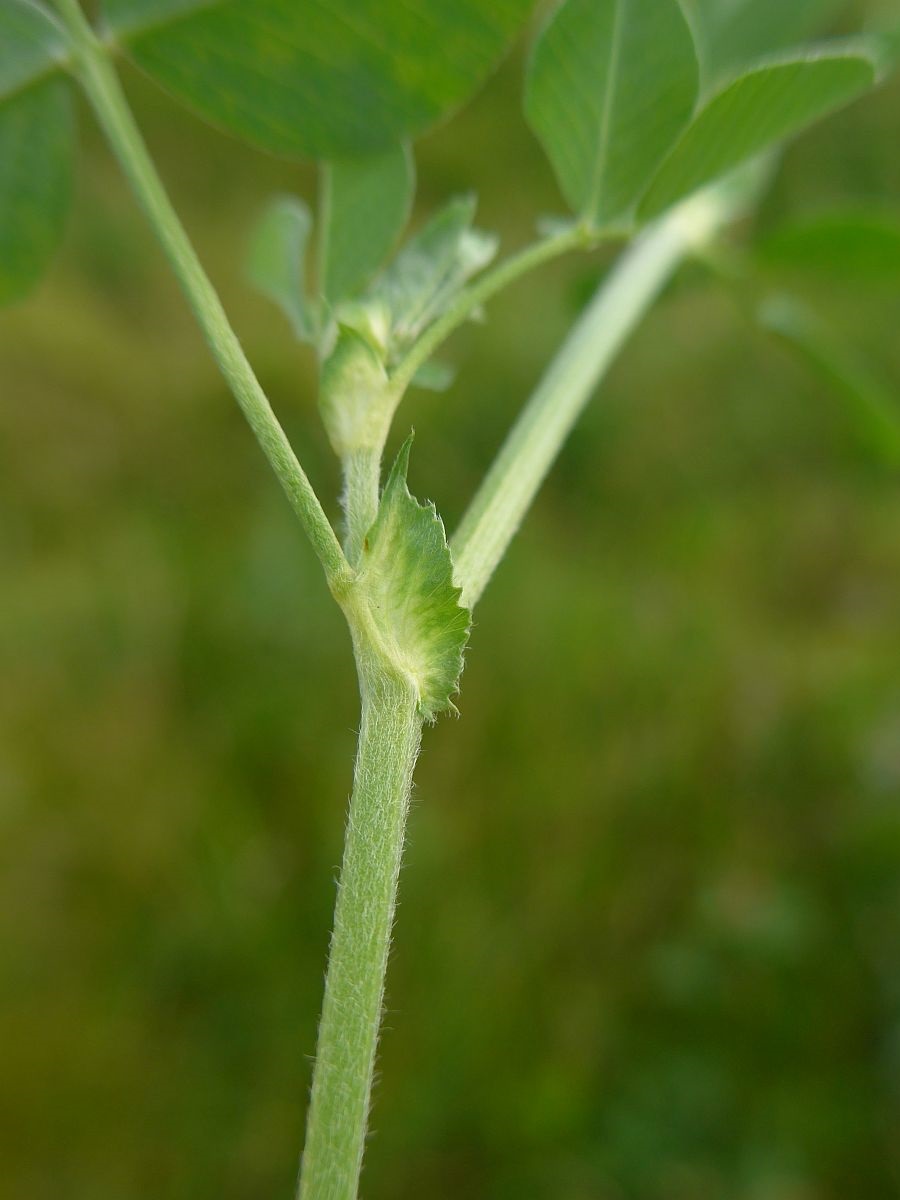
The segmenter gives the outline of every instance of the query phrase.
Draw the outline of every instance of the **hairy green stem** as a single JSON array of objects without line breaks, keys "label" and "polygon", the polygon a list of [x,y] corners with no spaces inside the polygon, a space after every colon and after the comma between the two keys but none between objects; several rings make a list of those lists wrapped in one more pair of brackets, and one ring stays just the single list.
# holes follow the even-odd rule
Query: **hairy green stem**
[{"label": "hairy green stem", "polygon": [[365,1140],[388,957],[413,771],[418,753],[422,724],[413,687],[379,666],[363,648],[357,647],[362,699],[362,715],[355,772],[337,900],[298,1193],[299,1200],[356,1200]]},{"label": "hairy green stem", "polygon": [[345,552],[350,563],[354,566],[358,564],[364,540],[377,515],[379,501],[381,450],[362,448],[347,454],[343,459],[344,489],[342,500],[346,521]]},{"label": "hairy green stem", "polygon": [[72,38],[74,50],[73,67],[113,151],[127,177],[176,274],[221,371],[304,528],[324,568],[332,590],[339,594],[348,584],[352,574],[331,525],[266,396],[253,371],[217,295],[171,203],[130,110],[106,50],[84,16],[78,0],[54,0]]},{"label": "hairy green stem", "polygon": [[730,215],[734,201],[716,192],[705,192],[688,201],[648,230],[626,252],[568,336],[510,432],[451,541],[457,586],[461,587],[463,604],[474,606],[509,545],[564,442],[613,359],[691,247],[706,240]]}]

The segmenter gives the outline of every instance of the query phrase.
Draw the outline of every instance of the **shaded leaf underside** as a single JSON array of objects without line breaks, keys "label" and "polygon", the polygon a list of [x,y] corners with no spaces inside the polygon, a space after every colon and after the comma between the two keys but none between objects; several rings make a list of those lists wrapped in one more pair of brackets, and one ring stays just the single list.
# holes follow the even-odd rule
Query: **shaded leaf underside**
[{"label": "shaded leaf underside", "polygon": [[328,159],[377,152],[423,129],[460,104],[484,80],[527,14],[531,0],[252,0],[104,0],[104,18],[132,58],[159,83],[213,123],[267,150],[286,155]]},{"label": "shaded leaf underside", "polygon": [[330,195],[327,210],[327,227],[324,233],[324,280],[319,280],[323,292],[332,303],[358,291],[376,271],[401,234],[409,217],[415,183],[414,165],[409,147],[397,145],[378,155],[334,162],[330,166]]}]

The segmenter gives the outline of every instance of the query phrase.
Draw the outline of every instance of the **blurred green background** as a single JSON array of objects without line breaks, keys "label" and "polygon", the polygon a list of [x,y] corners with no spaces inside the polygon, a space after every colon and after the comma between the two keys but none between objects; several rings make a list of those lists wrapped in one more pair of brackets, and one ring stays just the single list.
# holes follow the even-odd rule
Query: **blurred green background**
[{"label": "blurred green background", "polygon": [[[866,453],[847,407],[750,323],[724,287],[693,266],[669,290],[605,383],[478,612],[457,720],[428,732],[412,819],[363,1195],[372,1200],[879,1200],[900,1194],[900,478]],[[3,1193],[19,1200],[254,1200],[290,1196],[301,1138],[358,712],[349,643],[311,553],[219,378],[132,201],[83,112],[84,168],[64,254],[35,297],[0,317],[0,934],[3,976],[0,1117]],[[240,276],[253,216],[274,188],[312,193],[312,173],[252,153],[199,125],[131,73],[128,86],[172,192],[285,424],[322,495],[335,496],[338,475],[316,417],[313,361]],[[512,417],[606,265],[598,259],[564,262],[522,283],[452,345],[460,379],[448,395],[413,394],[402,409],[397,434],[417,426],[410,484],[455,523]],[[454,192],[477,189],[482,226],[500,231],[507,249],[529,239],[537,215],[561,210],[549,170],[519,117],[520,53],[461,116],[420,143],[418,220]],[[789,152],[758,225],[831,206],[900,204],[900,87],[895,83],[808,135]],[[900,379],[900,288],[813,280],[808,296],[891,379]]]}]

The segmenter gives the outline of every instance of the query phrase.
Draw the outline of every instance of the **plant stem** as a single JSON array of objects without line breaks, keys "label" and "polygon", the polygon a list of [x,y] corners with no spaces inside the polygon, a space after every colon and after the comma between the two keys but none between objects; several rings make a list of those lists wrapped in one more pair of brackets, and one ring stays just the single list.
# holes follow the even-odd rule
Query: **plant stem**
[{"label": "plant stem", "polygon": [[462,587],[462,603],[474,606],[504,554],[564,442],[614,358],[690,247],[707,239],[730,215],[734,201],[713,190],[687,201],[649,229],[626,252],[568,336],[515,423],[451,540],[457,586]]},{"label": "plant stem", "polygon": [[365,1139],[386,972],[413,770],[418,753],[422,724],[412,687],[372,662],[364,650],[357,649],[362,699],[362,714],[354,782],[334,922],[298,1195],[299,1200],[356,1200]]},{"label": "plant stem", "polygon": [[345,553],[352,566],[357,566],[365,537],[377,517],[379,499],[381,451],[369,448],[361,448],[346,455],[343,460],[344,486],[342,501],[346,519]]},{"label": "plant stem", "polygon": [[315,549],[334,593],[342,592],[353,576],[333,529],[256,376],[168,196],[133,117],[105,49],[84,16],[78,0],[55,0],[56,6],[71,35],[75,53],[74,69],[109,143],[133,189],[176,274],[221,371]]},{"label": "plant stem", "polygon": [[462,290],[451,306],[423,332],[394,370],[391,379],[391,388],[395,407],[402,397],[418,369],[426,363],[442,343],[484,303],[519,277],[541,265],[572,250],[589,248],[597,244],[601,236],[582,224],[567,227],[559,233],[541,240],[506,258],[468,287]]}]

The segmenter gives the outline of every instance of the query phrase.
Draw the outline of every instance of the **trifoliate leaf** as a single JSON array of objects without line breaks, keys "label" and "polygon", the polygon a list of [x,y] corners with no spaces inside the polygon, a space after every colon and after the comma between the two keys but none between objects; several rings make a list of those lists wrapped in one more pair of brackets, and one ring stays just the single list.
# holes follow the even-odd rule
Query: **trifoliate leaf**
[{"label": "trifoliate leaf", "polygon": [[315,331],[315,312],[307,297],[305,285],[306,251],[313,221],[306,204],[298,198],[285,195],[274,198],[264,212],[253,233],[247,260],[247,275],[253,285],[277,305],[286,316],[298,339],[311,342]]},{"label": "trifoliate leaf", "polygon": [[875,83],[876,73],[873,60],[862,51],[824,48],[793,58],[781,59],[758,66],[725,85],[704,104],[659,169],[638,209],[640,218],[652,218],[683,197],[777,143],[795,135],[816,120],[863,93]]},{"label": "trifoliate leaf", "polygon": [[469,636],[470,612],[460,604],[460,590],[452,584],[452,562],[442,522],[432,504],[420,504],[410,493],[406,482],[411,436],[399,452],[384,489],[377,518],[365,540],[361,563],[362,580],[371,602],[371,611],[388,657],[410,680],[416,689],[421,713],[428,721],[451,708],[463,666],[463,651]]},{"label": "trifoliate leaf", "polygon": [[325,206],[322,258],[325,280],[319,282],[327,298],[333,304],[357,292],[377,270],[400,236],[409,218],[415,184],[414,162],[408,145],[398,145],[378,155],[334,162],[327,167],[327,202]]},{"label": "trifoliate leaf", "polygon": [[115,38],[152,78],[215,125],[274,153],[328,160],[382,151],[406,137],[418,134],[467,99],[489,73],[524,20],[534,0],[181,0],[103,0],[103,14]]},{"label": "trifoliate leaf", "polygon": [[525,113],[553,165],[562,191],[573,210],[599,228],[627,215],[648,184],[650,177],[692,116],[698,89],[698,67],[692,36],[678,0],[567,0],[555,10],[535,44],[526,82]]}]

